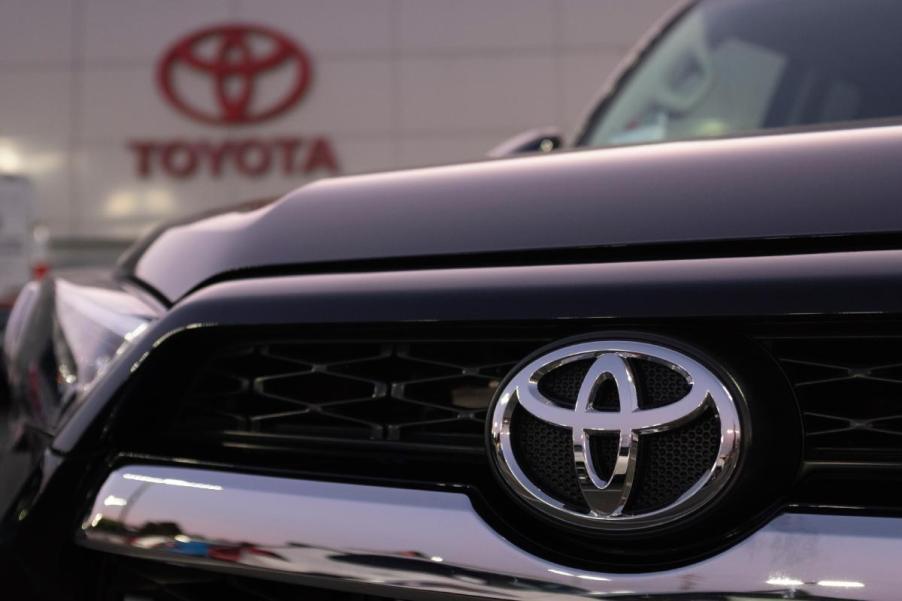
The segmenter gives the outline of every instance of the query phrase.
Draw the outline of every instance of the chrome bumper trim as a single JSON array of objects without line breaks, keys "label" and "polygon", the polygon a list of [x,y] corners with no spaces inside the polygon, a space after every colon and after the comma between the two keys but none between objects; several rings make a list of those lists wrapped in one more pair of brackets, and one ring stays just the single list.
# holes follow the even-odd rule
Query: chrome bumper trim
[{"label": "chrome bumper trim", "polygon": [[737,545],[703,562],[677,569],[643,574],[596,573],[555,564],[530,554],[508,542],[479,517],[467,496],[459,492],[424,491],[271,477],[188,468],[141,465],[121,468],[109,475],[76,537],[81,545],[114,553],[149,558],[177,564],[200,564],[217,569],[275,579],[349,587],[392,587],[397,597],[429,592],[475,597],[524,600],[629,597],[636,595],[738,594],[785,598],[789,595],[881,601],[899,600],[900,573],[896,565],[902,554],[902,519],[792,514],[782,515]]}]

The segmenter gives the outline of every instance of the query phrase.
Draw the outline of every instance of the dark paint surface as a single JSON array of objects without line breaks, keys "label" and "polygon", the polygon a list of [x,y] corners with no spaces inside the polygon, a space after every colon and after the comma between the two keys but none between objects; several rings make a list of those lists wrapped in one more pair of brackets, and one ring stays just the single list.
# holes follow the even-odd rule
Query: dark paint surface
[{"label": "dark paint surface", "polygon": [[53,442],[57,451],[70,452],[83,440],[85,432],[105,409],[140,361],[167,337],[186,328],[232,325],[387,323],[422,322],[486,322],[540,320],[597,319],[599,330],[617,319],[716,317],[771,317],[861,314],[902,314],[902,251],[870,251],[800,255],[518,267],[425,270],[276,277],[221,282],[192,294],[153,324],[137,344],[121,355],[91,393],[70,409],[71,417]]},{"label": "dark paint surface", "polygon": [[126,263],[128,275],[145,283],[172,302],[206,282],[231,272],[277,266],[301,270],[305,265],[391,258],[415,261],[428,257],[554,249],[603,248],[668,243],[902,232],[902,127],[890,127],[614,148],[325,180],[301,188],[277,202],[255,210],[222,214],[172,227],[139,246]]}]

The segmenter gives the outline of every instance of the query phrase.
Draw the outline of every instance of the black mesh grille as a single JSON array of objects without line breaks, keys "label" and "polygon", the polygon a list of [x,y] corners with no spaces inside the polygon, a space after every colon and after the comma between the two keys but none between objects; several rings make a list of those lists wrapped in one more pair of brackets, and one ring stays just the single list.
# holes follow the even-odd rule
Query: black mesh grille
[{"label": "black mesh grille", "polygon": [[512,444],[519,463],[532,481],[547,494],[576,508],[584,510],[588,509],[579,488],[573,457],[573,443],[572,434],[569,428],[552,425],[533,416],[518,406],[514,411],[511,424]]},{"label": "black mesh grille", "polygon": [[[533,482],[549,495],[579,509],[586,510],[587,506],[580,491],[573,456],[573,443],[570,429],[549,424],[517,407],[512,418],[512,438],[514,451],[524,470]],[[619,436],[613,432],[591,435],[589,441],[597,473],[605,480],[611,476],[619,448]]]},{"label": "black mesh grille", "polygon": [[181,403],[181,414],[172,427],[174,431],[195,434],[222,432],[295,438],[318,437],[468,446],[481,449],[486,411],[503,376],[537,345],[529,342],[446,341],[407,343],[329,342],[287,342],[250,344],[216,354],[201,372]]},{"label": "black mesh grille", "polygon": [[809,459],[870,460],[902,460],[902,337],[876,337],[872,338],[843,338],[779,339],[767,341],[773,354],[777,357],[794,388],[801,410],[806,438],[806,455]]},{"label": "black mesh grille", "polygon": [[638,454],[639,458],[634,489],[625,509],[626,513],[646,512],[664,507],[674,502],[704,475],[713,466],[720,444],[720,421],[715,411],[709,409],[697,419],[684,426],[665,432],[641,435],[639,442]]},{"label": "black mesh grille", "polygon": [[587,359],[568,363],[550,372],[540,379],[538,386],[539,392],[549,399],[562,406],[571,408],[575,406],[579,389],[588,370],[592,366],[593,360]]},{"label": "black mesh grille", "polygon": [[670,404],[679,400],[686,396],[691,388],[685,377],[665,365],[652,361],[631,359],[629,363],[636,379],[639,408],[645,409],[658,407]]}]

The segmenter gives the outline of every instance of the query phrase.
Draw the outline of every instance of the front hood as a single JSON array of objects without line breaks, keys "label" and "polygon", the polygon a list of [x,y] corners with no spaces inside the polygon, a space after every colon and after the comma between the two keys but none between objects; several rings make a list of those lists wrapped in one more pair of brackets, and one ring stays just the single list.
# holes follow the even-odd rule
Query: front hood
[{"label": "front hood", "polygon": [[336,271],[352,267],[354,261],[378,259],[411,260],[476,254],[482,256],[516,252],[695,242],[902,232],[902,127],[890,127],[601,149],[324,180],[304,187],[263,208],[226,213],[168,227],[136,247],[123,261],[123,269],[173,302],[209,280],[261,268],[282,268],[302,272],[314,265],[332,264]]}]

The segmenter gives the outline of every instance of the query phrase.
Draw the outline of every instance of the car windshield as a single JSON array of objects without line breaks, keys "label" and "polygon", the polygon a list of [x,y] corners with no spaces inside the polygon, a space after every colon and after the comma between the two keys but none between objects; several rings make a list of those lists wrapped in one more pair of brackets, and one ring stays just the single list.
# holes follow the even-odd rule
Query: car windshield
[{"label": "car windshield", "polygon": [[774,128],[795,128],[902,116],[902,3],[898,0],[704,0],[685,13],[660,39],[621,84],[609,101],[602,104],[580,137],[579,145],[602,146],[744,134]]}]

